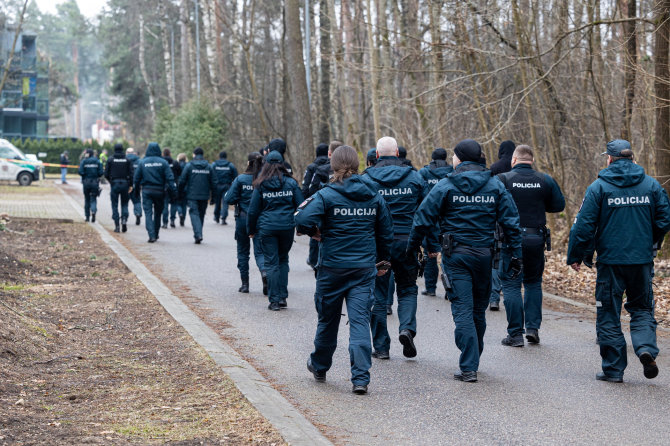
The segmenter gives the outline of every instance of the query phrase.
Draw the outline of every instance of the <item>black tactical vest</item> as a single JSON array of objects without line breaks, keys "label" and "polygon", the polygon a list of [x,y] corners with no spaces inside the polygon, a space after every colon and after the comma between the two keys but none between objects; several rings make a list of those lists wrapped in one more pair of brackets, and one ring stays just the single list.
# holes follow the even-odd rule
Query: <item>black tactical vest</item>
[{"label": "black tactical vest", "polygon": [[110,164],[110,180],[115,181],[122,180],[131,181],[130,175],[131,163],[125,158],[110,158],[107,163]]},{"label": "black tactical vest", "polygon": [[522,171],[512,171],[498,175],[498,177],[512,195],[518,209],[520,217],[520,223],[521,227],[532,228],[540,228],[546,226],[545,201],[547,196],[550,192],[547,187],[544,174],[531,169],[525,169]]}]

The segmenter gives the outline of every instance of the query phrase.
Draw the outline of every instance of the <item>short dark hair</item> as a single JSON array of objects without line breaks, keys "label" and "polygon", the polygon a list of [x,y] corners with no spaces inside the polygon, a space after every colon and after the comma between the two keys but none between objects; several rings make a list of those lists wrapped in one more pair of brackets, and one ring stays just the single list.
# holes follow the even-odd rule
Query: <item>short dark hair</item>
[{"label": "short dark hair", "polygon": [[195,154],[193,155],[204,155],[204,150],[200,147],[196,147],[196,148],[193,153]]},{"label": "short dark hair", "polygon": [[163,155],[164,157],[168,157],[171,156],[171,152],[169,148],[164,148],[163,151]]},{"label": "short dark hair", "polygon": [[623,149],[620,153],[621,156],[611,156],[612,160],[612,162],[619,160],[624,159],[632,160],[634,157],[632,150],[628,149],[624,150]]},{"label": "short dark hair", "polygon": [[344,145],[341,141],[335,140],[330,142],[328,150],[331,154],[339,147],[343,145]]},{"label": "short dark hair", "polygon": [[219,158],[222,159],[227,159],[227,153],[225,151],[221,151],[219,154]]}]

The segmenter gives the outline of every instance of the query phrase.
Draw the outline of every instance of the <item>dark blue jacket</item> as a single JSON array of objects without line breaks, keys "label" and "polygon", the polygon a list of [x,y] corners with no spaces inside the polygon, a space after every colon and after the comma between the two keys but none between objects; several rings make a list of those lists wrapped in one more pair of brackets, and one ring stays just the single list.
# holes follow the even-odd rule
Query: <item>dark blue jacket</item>
[{"label": "dark blue jacket", "polygon": [[447,177],[447,175],[453,172],[453,167],[443,160],[433,160],[426,166],[419,170],[419,174],[423,177],[426,182],[428,186],[428,191],[432,190],[433,187],[441,180]]},{"label": "dark blue jacket", "polygon": [[102,164],[99,159],[93,156],[82,159],[79,167],[78,172],[82,179],[82,183],[86,185],[97,185],[101,176],[103,176],[104,172]]},{"label": "dark blue jacket", "polygon": [[233,182],[229,189],[226,193],[224,199],[227,204],[238,206],[241,212],[247,213],[253,192],[253,175],[246,173],[242,173]]},{"label": "dark blue jacket", "polygon": [[136,169],[140,160],[140,158],[134,153],[130,153],[126,155],[126,157],[132,164],[134,169]]},{"label": "dark blue jacket", "polygon": [[304,197],[306,198],[312,195],[310,192],[310,187],[312,183],[313,178],[318,168],[326,164],[330,164],[330,159],[326,156],[318,156],[313,163],[309,164],[305,172],[302,185],[302,192]]},{"label": "dark blue jacket", "polygon": [[214,171],[218,187],[229,186],[234,180],[238,176],[238,172],[234,164],[229,161],[225,159],[219,159],[212,163],[212,167]]},{"label": "dark blue jacket", "polygon": [[311,182],[308,188],[308,192],[310,196],[312,195],[329,183],[333,173],[329,158],[327,158],[325,162],[323,162],[315,168],[314,172],[312,176]]},{"label": "dark blue jacket", "polygon": [[370,187],[384,198],[389,207],[393,218],[394,234],[397,238],[403,238],[410,233],[414,214],[428,191],[428,186],[421,176],[417,172],[406,166],[388,165],[384,161],[389,158],[398,159],[395,157],[380,157],[377,166],[366,170],[363,178]]},{"label": "dark blue jacket", "polygon": [[145,157],[139,161],[134,176],[134,189],[139,192],[140,186],[146,190],[157,191],[164,191],[167,189],[171,196],[176,195],[176,191],[175,180],[170,166],[166,160],[161,157],[161,150],[157,143],[149,143]]},{"label": "dark blue jacket", "polygon": [[[512,256],[521,258],[521,234],[517,209],[512,197],[500,181],[492,177],[490,171],[477,162],[462,162],[445,180],[441,181],[433,188],[415,214],[409,246],[419,247],[423,237],[429,235],[439,224],[440,234],[450,233],[459,244],[477,247],[493,247],[496,221],[500,224],[505,234],[507,243],[512,250]],[[429,238],[429,252],[438,252],[440,247],[432,244],[436,241]]]},{"label": "dark blue jacket", "polygon": [[320,257],[319,265],[332,268],[363,268],[374,267],[378,261],[391,259],[389,248],[393,241],[393,224],[389,209],[382,197],[370,189],[357,174],[339,183],[330,183],[307,200],[299,207],[295,217],[298,232],[313,235],[318,227],[321,234]]},{"label": "dark blue jacket", "polygon": [[181,196],[185,192],[186,200],[209,200],[212,192],[216,189],[217,182],[213,168],[204,158],[203,155],[196,155],[194,159],[186,165],[179,179],[178,189]]},{"label": "dark blue jacket", "polygon": [[247,230],[250,235],[256,234],[260,230],[280,230],[293,229],[295,225],[294,218],[294,213],[296,209],[303,200],[303,196],[297,183],[293,178],[286,176],[281,177],[275,176],[263,182],[258,188],[254,189],[248,211],[247,220]]},{"label": "dark blue jacket", "polygon": [[655,179],[645,174],[644,169],[630,160],[621,159],[614,162],[607,168],[600,171],[598,179],[588,187],[580,210],[571,229],[567,259],[568,264],[581,263],[584,258],[589,255],[594,245],[598,255],[597,261],[606,264],[624,265],[645,264],[653,261],[652,245],[670,230],[670,206],[666,192]]}]

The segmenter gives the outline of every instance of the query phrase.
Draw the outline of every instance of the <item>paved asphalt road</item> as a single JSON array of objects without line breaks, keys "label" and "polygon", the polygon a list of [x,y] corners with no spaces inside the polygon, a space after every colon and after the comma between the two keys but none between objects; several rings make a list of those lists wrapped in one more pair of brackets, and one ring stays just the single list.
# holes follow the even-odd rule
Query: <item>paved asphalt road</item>
[{"label": "paved asphalt road", "polygon": [[[144,226],[135,226],[133,217],[127,234],[119,236],[128,241],[137,255],[172,285],[176,295],[183,296],[180,286],[187,287],[200,304],[231,325],[221,333],[319,427],[338,443],[362,445],[400,444],[405,445],[453,444],[668,444],[670,436],[670,361],[667,356],[667,338],[661,338],[660,376],[653,380],[644,379],[641,366],[631,349],[624,385],[595,381],[600,362],[593,320],[576,315],[545,311],[540,345],[521,348],[504,347],[499,343],[505,334],[505,314],[487,312],[488,331],[477,384],[456,383],[451,377],[457,370],[458,351],[453,340],[453,325],[449,303],[442,299],[419,296],[417,358],[407,361],[397,340],[397,316],[389,316],[389,330],[393,337],[390,361],[373,360],[372,379],[368,396],[354,396],[350,391],[346,316],[342,319],[338,348],[326,384],[316,383],[305,367],[317,325],[313,301],[314,275],[305,263],[308,239],[299,236],[291,252],[288,310],[269,312],[256,265],[252,265],[251,294],[238,294],[239,278],[236,265],[234,225],[215,225],[208,207],[203,245],[194,245],[190,227],[162,230],[158,243],[148,244]],[[113,230],[107,186],[99,200],[98,222]],[[78,184],[67,187],[83,205]]]}]

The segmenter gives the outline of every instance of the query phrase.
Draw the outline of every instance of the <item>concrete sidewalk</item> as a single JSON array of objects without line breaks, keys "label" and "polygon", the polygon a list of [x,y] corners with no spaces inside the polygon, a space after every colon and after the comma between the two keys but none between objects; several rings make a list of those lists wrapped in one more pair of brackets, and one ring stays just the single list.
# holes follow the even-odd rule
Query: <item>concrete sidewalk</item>
[{"label": "concrete sidewalk", "polygon": [[[77,221],[81,218],[50,180],[43,180],[38,183],[34,183],[30,186],[6,185],[0,185],[0,214],[7,214],[12,217],[23,218],[42,218]],[[82,187],[79,185],[70,184],[57,187],[73,188]]]}]

